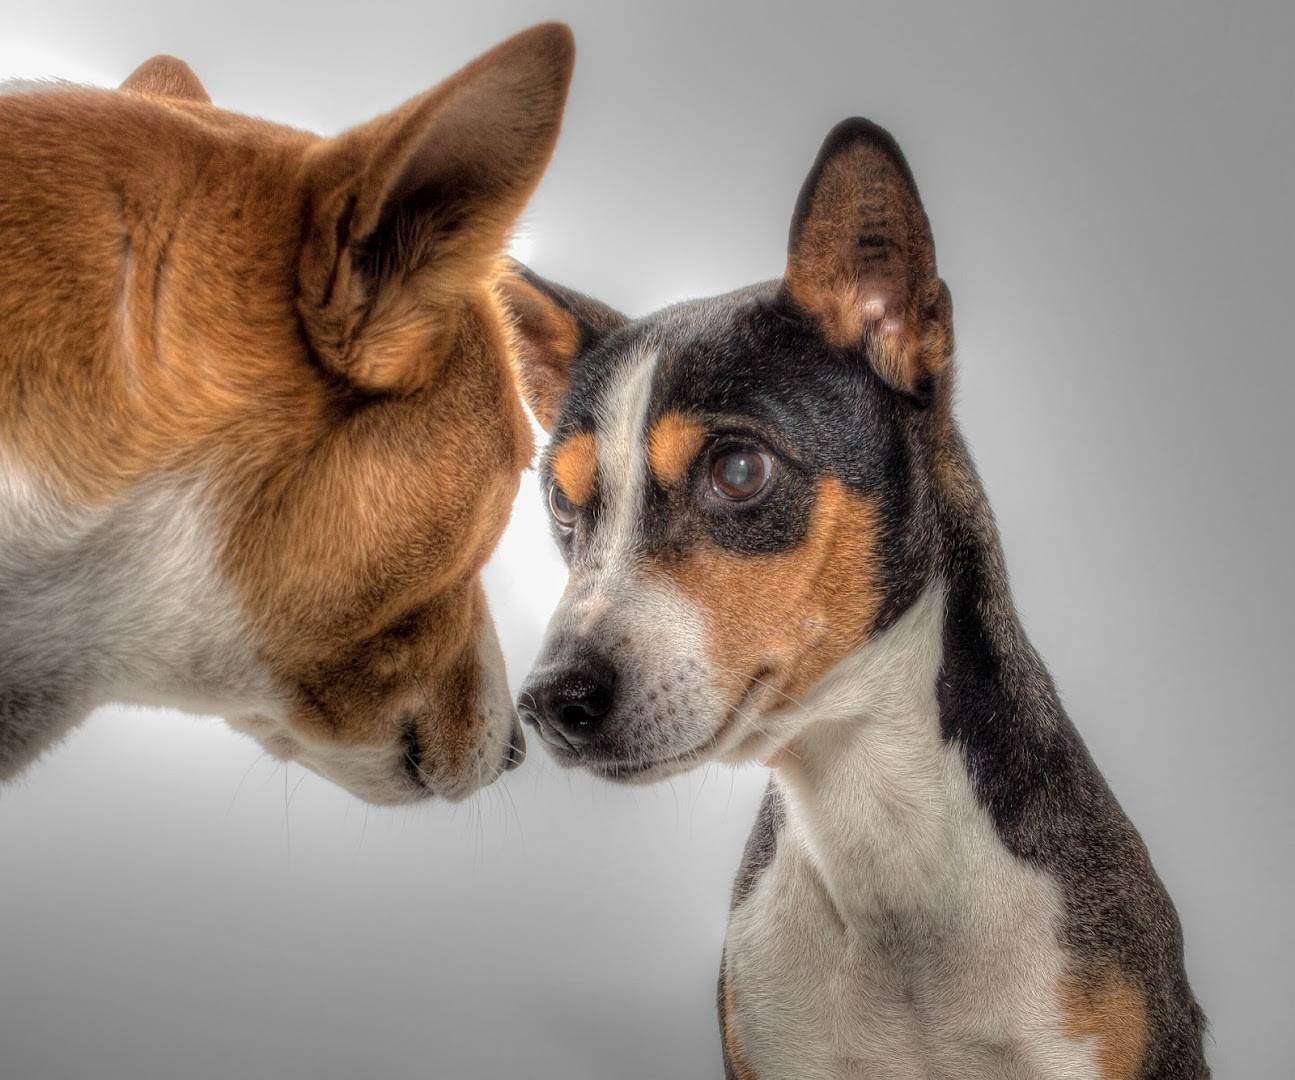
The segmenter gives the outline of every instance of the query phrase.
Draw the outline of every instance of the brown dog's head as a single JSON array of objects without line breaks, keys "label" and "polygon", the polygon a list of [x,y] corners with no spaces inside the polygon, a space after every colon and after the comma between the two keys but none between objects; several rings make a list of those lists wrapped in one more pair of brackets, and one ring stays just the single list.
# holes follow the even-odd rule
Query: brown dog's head
[{"label": "brown dog's head", "polygon": [[[123,537],[121,581],[102,586],[104,615],[70,620],[57,631],[0,622],[0,637],[45,686],[83,713],[103,700],[155,700],[219,711],[281,758],[297,760],[373,802],[464,796],[520,760],[524,748],[479,574],[502,531],[533,443],[512,373],[508,327],[495,289],[505,242],[554,148],[574,58],[570,31],[554,23],[518,35],[394,112],[328,140],[215,109],[188,66],[166,57],[147,62],[117,91],[63,89],[0,98],[0,185],[23,196],[0,207],[0,284],[15,303],[1,302],[0,400],[16,386],[22,408],[0,407],[0,530],[26,506]],[[35,565],[42,543],[35,524],[29,530]],[[79,682],[63,676],[89,655]]]}]

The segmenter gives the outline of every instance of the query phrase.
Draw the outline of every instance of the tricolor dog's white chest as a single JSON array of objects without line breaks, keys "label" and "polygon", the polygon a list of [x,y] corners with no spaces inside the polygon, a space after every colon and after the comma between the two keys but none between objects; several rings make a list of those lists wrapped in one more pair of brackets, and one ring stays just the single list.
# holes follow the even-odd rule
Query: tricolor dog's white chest
[{"label": "tricolor dog's white chest", "polygon": [[750,1072],[760,1080],[791,1078],[1091,1078],[1099,1076],[1092,1045],[1066,1037],[1056,991],[1066,972],[1058,936],[1060,902],[1052,880],[1007,852],[972,789],[960,750],[940,738],[936,695],[943,593],[934,589],[897,624],[829,674],[806,703],[818,719],[792,747],[797,756],[779,768],[778,783],[784,814],[773,859],[731,916],[726,946],[727,1024]]}]

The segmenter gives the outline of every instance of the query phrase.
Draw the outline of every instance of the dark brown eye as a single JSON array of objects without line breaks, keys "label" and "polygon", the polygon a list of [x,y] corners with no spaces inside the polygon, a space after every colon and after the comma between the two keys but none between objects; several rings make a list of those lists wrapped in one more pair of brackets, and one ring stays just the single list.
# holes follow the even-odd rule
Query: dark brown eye
[{"label": "dark brown eye", "polygon": [[550,512],[561,528],[568,529],[573,528],[580,515],[579,507],[568,499],[556,484],[552,484],[549,488],[548,500]]},{"label": "dark brown eye", "polygon": [[741,501],[751,498],[764,488],[772,472],[772,459],[765,453],[751,448],[734,448],[722,452],[713,459],[711,466],[711,481],[714,491],[722,497],[732,501]]}]

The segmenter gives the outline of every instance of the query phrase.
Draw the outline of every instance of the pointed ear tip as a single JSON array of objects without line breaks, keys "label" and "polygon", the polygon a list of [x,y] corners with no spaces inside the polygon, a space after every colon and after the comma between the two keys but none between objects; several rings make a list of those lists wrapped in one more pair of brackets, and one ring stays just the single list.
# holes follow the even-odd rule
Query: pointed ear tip
[{"label": "pointed ear tip", "polygon": [[574,54],[575,48],[575,40],[573,31],[567,23],[555,20],[551,20],[537,25],[528,32],[541,39],[548,48],[563,54]]},{"label": "pointed ear tip", "polygon": [[832,128],[825,139],[819,154],[819,161],[826,162],[842,152],[855,147],[865,147],[878,150],[901,163],[905,160],[898,143],[888,130],[871,120],[856,116],[841,121]]},{"label": "pointed ear tip", "polygon": [[505,48],[523,49],[549,62],[569,76],[574,67],[576,47],[574,35],[570,27],[565,22],[551,21],[536,25],[515,35],[510,41],[504,43]]}]

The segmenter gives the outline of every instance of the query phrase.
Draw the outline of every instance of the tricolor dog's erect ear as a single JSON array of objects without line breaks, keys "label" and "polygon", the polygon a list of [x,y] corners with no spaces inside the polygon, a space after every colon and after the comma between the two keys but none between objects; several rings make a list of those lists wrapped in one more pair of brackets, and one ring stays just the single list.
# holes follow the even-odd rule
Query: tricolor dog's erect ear
[{"label": "tricolor dog's erect ear", "polygon": [[405,392],[426,385],[451,347],[462,302],[487,287],[510,231],[539,180],[555,146],[574,61],[574,42],[567,26],[547,23],[524,32],[496,47],[438,86],[391,113],[315,146],[307,162],[308,226],[299,271],[299,311],[322,366],[367,392]]},{"label": "tricolor dog's erect ear", "polygon": [[122,84],[120,89],[144,96],[180,100],[188,100],[210,105],[211,98],[188,64],[172,56],[161,54],[148,59],[132,72]]},{"label": "tricolor dog's erect ear", "polygon": [[571,365],[576,356],[606,334],[627,323],[626,317],[599,302],[546,281],[521,264],[514,261],[511,272],[500,281],[502,296],[512,317],[514,344],[523,397],[544,429],[551,433],[569,388]]},{"label": "tricolor dog's erect ear", "polygon": [[793,304],[816,319],[825,338],[835,348],[864,348],[874,369],[894,387],[923,397],[948,366],[953,350],[951,302],[947,288],[938,276],[931,230],[909,167],[893,138],[877,125],[857,117],[838,124],[828,136],[802,188],[791,224],[785,286]]}]

